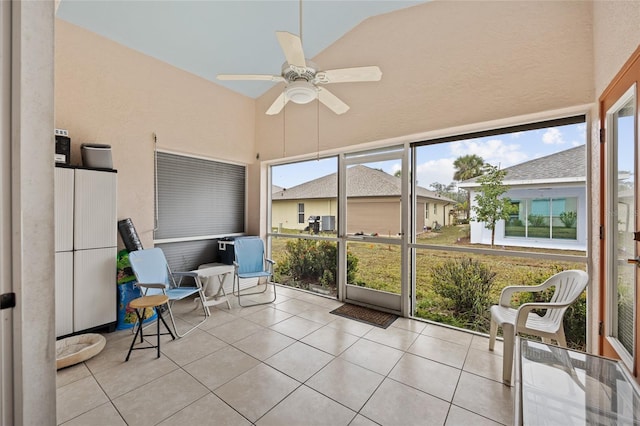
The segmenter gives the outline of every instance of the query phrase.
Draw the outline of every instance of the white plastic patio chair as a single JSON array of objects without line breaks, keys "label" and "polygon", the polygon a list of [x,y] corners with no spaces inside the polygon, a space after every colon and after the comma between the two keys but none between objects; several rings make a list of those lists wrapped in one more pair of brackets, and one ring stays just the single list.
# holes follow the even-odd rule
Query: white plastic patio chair
[{"label": "white plastic patio chair", "polygon": [[[542,337],[543,342],[550,343],[551,339],[555,340],[559,346],[566,347],[566,340],[563,325],[563,316],[567,308],[576,301],[587,285],[589,278],[585,271],[577,270],[567,270],[554,275],[541,284],[534,286],[508,286],[503,289],[500,297],[499,304],[491,306],[491,318],[489,350],[493,352],[498,327],[502,327],[504,340],[503,361],[503,381],[507,384],[511,383],[515,337],[518,333]],[[512,295],[518,292],[539,292],[555,285],[555,290],[550,302],[542,303],[526,303],[515,309],[510,307]],[[542,309],[547,310],[542,317],[532,310]]]},{"label": "white plastic patio chair", "polygon": [[[136,285],[140,287],[144,296],[149,296],[159,294],[164,294],[168,296],[169,302],[167,305],[171,322],[174,330],[178,337],[183,337],[198,327],[208,318],[209,314],[206,307],[201,303],[204,313],[204,318],[185,332],[179,333],[171,307],[176,300],[181,300],[194,295],[198,295],[201,301],[206,300],[200,279],[197,273],[193,272],[171,272],[163,251],[158,248],[140,250],[129,252],[129,258],[132,269],[138,281]],[[196,286],[181,286],[181,280],[185,277],[191,277],[195,282]]]}]

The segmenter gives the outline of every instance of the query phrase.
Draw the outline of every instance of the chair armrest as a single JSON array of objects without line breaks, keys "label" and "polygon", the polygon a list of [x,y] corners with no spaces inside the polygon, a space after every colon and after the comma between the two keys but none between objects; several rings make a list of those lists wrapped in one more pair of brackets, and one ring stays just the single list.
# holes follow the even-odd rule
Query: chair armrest
[{"label": "chair armrest", "polygon": [[545,289],[549,285],[542,285],[545,283],[533,286],[508,286],[503,289],[500,296],[499,305],[506,307],[510,307],[511,299],[514,293],[521,292],[538,292]]},{"label": "chair armrest", "polygon": [[521,292],[535,292],[535,286],[508,286],[502,289],[499,301],[499,305],[506,307],[510,307],[511,299],[514,293]]},{"label": "chair armrest", "polygon": [[523,328],[526,328],[526,323],[529,313],[536,309],[559,309],[564,308],[571,305],[573,303],[561,303],[555,302],[553,303],[526,303],[520,306],[517,311],[515,325],[516,323],[516,330]]},{"label": "chair armrest", "polygon": [[202,285],[199,276],[197,272],[189,271],[187,271],[183,272],[172,272],[173,277],[175,277],[180,278],[179,279],[176,284],[175,283],[176,287],[181,287],[182,279],[185,277],[189,277],[193,278],[198,288],[202,288]]},{"label": "chair armrest", "polygon": [[274,267],[276,263],[276,262],[271,259],[267,258],[265,258],[265,270],[266,270],[272,274],[274,273]]},{"label": "chair armrest", "polygon": [[197,272],[187,271],[189,272],[172,272],[172,275],[179,277],[191,277],[195,278],[199,276],[198,275]]},{"label": "chair armrest", "polygon": [[139,287],[150,288],[162,289],[166,289],[166,287],[164,284],[158,283],[136,283],[135,285]]},{"label": "chair armrest", "polygon": [[166,285],[161,283],[138,283],[140,282],[133,284],[136,286],[142,289],[141,294],[142,292],[142,296],[146,296],[147,294],[148,289],[161,289],[164,294],[166,290]]}]

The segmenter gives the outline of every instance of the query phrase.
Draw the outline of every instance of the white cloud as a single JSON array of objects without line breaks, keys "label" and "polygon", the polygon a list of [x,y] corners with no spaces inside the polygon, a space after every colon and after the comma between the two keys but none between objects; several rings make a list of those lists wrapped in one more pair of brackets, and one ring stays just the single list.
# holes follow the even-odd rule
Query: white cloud
[{"label": "white cloud", "polygon": [[394,174],[402,169],[402,167],[401,163],[395,163],[391,166],[391,170],[390,174],[392,175],[396,175]]},{"label": "white cloud", "polygon": [[456,158],[461,156],[474,154],[479,156],[486,162],[495,166],[499,166],[503,168],[528,160],[527,154],[521,151],[519,144],[507,144],[500,139],[493,139],[486,141],[482,141],[475,139],[451,143],[451,152]]},{"label": "white cloud", "polygon": [[453,175],[455,170],[453,166],[453,159],[449,158],[442,158],[444,159],[431,160],[417,165],[417,170],[416,175],[419,186],[429,189],[431,184],[437,182],[447,185],[453,181]]},{"label": "white cloud", "polygon": [[510,136],[512,139],[516,139],[520,138],[523,134],[525,132],[519,131],[521,132],[515,132],[510,134]]},{"label": "white cloud", "polygon": [[558,128],[548,128],[542,137],[543,144],[565,144],[566,142],[564,139],[562,134]]}]

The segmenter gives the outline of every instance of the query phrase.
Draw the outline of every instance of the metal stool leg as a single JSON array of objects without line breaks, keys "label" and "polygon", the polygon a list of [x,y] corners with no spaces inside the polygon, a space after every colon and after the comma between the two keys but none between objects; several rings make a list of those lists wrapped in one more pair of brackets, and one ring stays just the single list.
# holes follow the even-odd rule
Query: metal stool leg
[{"label": "metal stool leg", "polygon": [[[171,335],[172,339],[175,340],[175,336],[165,320],[159,307],[167,303],[169,298],[165,295],[161,296],[155,296],[141,297],[130,302],[130,306],[134,309],[138,322],[138,327],[132,341],[125,361],[128,361],[133,350],[150,349],[157,348],[157,358],[160,358],[161,354],[161,340],[160,336],[167,334]],[[134,347],[139,333],[141,342],[139,343],[144,343],[143,330],[143,320],[147,308],[155,309],[157,316],[156,332],[157,344],[153,345],[149,342],[147,343],[151,346],[139,347]],[[167,333],[160,333],[160,322],[162,322],[167,330]]]},{"label": "metal stool leg", "polygon": [[162,318],[160,313],[158,307],[155,308],[157,315],[160,317],[156,320],[157,324],[157,358],[160,358],[160,346],[161,342],[160,335],[160,319]]},{"label": "metal stool leg", "polygon": [[[144,315],[144,314],[141,316],[138,309],[135,309],[135,312],[138,319],[138,329],[137,329],[131,344],[127,355],[125,361],[126,363],[129,359],[131,353],[135,344],[138,334],[140,334],[141,342],[141,344],[143,340],[142,327],[142,319]],[[143,311],[144,312],[144,308]]]}]

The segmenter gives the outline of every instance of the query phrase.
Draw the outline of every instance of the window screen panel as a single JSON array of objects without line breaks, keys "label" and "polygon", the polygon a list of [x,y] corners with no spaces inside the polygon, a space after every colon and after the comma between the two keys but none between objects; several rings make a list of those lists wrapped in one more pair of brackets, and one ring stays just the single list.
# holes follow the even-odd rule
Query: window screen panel
[{"label": "window screen panel", "polygon": [[244,232],[245,204],[245,190],[246,170],[244,166],[160,152],[157,155],[157,196],[158,218],[157,229],[154,235],[155,239],[194,237],[240,233]]}]

